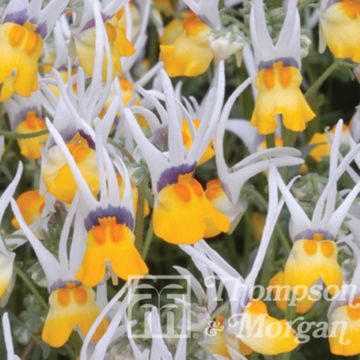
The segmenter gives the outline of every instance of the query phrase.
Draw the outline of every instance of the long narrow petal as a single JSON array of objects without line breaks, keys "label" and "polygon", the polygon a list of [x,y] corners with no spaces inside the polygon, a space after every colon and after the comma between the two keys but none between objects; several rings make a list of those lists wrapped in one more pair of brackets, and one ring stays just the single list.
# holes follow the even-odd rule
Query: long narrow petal
[{"label": "long narrow petal", "polygon": [[42,267],[48,282],[48,287],[55,283],[61,276],[62,272],[59,263],[53,254],[47,249],[44,246],[40,241],[33,233],[27,225],[25,221],[15,200],[11,199],[11,206],[15,216],[19,224],[25,235],[29,241]]}]

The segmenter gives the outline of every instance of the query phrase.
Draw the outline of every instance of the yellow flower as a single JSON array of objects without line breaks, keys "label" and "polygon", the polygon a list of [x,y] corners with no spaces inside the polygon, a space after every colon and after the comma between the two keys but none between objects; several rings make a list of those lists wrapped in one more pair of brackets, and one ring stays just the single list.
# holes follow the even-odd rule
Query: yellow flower
[{"label": "yellow flower", "polygon": [[311,239],[304,239],[296,240],[291,251],[286,263],[284,271],[284,283],[293,286],[305,286],[309,288],[321,278],[331,294],[335,294],[342,284],[342,274],[341,269],[337,261],[337,246],[334,240],[324,240],[323,233],[314,233]]},{"label": "yellow flower", "polygon": [[290,65],[286,65],[283,61],[277,61],[270,67],[261,69],[257,75],[256,84],[259,91],[250,123],[257,128],[259,133],[264,135],[274,133],[278,125],[276,119],[280,114],[285,127],[293,131],[302,131],[306,128],[306,124],[315,117],[315,115],[306,101],[300,89],[300,85],[302,81],[302,77],[299,70],[295,67]]},{"label": "yellow flower", "polygon": [[160,45],[160,60],[164,62],[164,68],[170,77],[183,76],[187,76],[192,77],[200,75],[207,71],[214,56],[209,44],[209,37],[211,33],[211,29],[194,14],[190,12],[186,14],[186,18],[182,21],[183,31],[176,37],[179,29],[178,24],[175,23],[171,24],[171,30],[165,33],[163,41],[167,42],[176,38],[171,44]]},{"label": "yellow flower", "polygon": [[329,48],[335,57],[340,58],[349,58],[356,62],[360,62],[360,3],[355,0],[343,0],[333,4],[327,8],[325,12],[322,14],[320,24],[322,33]]},{"label": "yellow flower", "polygon": [[[39,190],[30,190],[22,193],[16,200],[17,205],[18,205],[26,223],[30,225],[41,219],[42,212],[45,206],[45,197],[39,194]],[[16,218],[14,217],[11,222],[11,223],[16,229],[20,228],[19,224]]]},{"label": "yellow flower", "polygon": [[[48,138],[48,134],[43,135],[26,139],[17,139],[21,154],[26,157],[30,159],[39,159],[41,156],[41,150]],[[47,129],[44,120],[39,117],[35,111],[30,111],[25,114],[24,118],[17,126],[15,131],[22,134],[29,134]]]},{"label": "yellow flower", "polygon": [[77,274],[77,279],[88,286],[94,286],[104,279],[105,273],[106,262],[109,262],[114,273],[123,280],[127,280],[131,276],[138,276],[148,274],[148,269],[145,263],[134,244],[134,235],[130,228],[124,224],[118,223],[116,216],[109,216],[103,217],[97,219],[97,224],[90,229],[86,240],[86,251],[79,270]]},{"label": "yellow flower", "polygon": [[[309,142],[309,145],[317,145],[310,151],[309,156],[315,160],[316,162],[320,162],[323,158],[331,156],[330,155],[330,147],[328,138],[326,134],[327,133],[322,133],[316,132],[312,137]],[[347,143],[348,141],[349,131],[349,127],[345,124],[342,129],[342,135],[341,142],[343,143]],[[333,136],[335,131],[335,127],[334,126],[331,131],[331,133]]]},{"label": "yellow flower", "polygon": [[245,310],[242,318],[243,324],[239,326],[243,328],[240,334],[240,339],[249,347],[254,351],[264,355],[275,355],[291,351],[297,347],[299,343],[295,332],[291,327],[286,320],[279,320],[269,315],[265,303],[259,300],[251,300]]},{"label": "yellow flower", "polygon": [[[66,203],[71,203],[77,190],[77,185],[64,156],[60,148],[56,145],[48,150],[42,164],[42,175],[46,188],[57,199]],[[98,168],[95,151],[89,144],[87,139],[78,132],[74,136],[67,144],[67,146],[75,161],[81,173],[87,182],[92,192],[96,196],[99,190]]]},{"label": "yellow flower", "polygon": [[[206,187],[205,193],[206,197],[213,206],[219,211],[225,215],[231,220],[229,216],[229,210],[233,207],[227,196],[224,191],[220,179],[214,179],[207,182]],[[218,228],[217,228],[215,223],[209,223],[208,226],[207,233],[208,237],[213,237],[219,235],[222,231]],[[237,220],[236,224],[239,222]],[[233,226],[230,227],[233,228]]]},{"label": "yellow flower", "polygon": [[[86,286],[73,283],[67,283],[66,287],[57,289],[51,292],[49,299],[50,308],[46,318],[42,333],[42,340],[49,345],[53,347],[61,347],[67,342],[73,330],[77,327],[80,329],[82,336],[86,335],[94,321],[101,312],[95,301],[95,292],[90,288]],[[108,325],[108,321],[105,317],[94,334],[93,339],[95,341],[100,339],[106,330]]]},{"label": "yellow flower", "polygon": [[224,327],[224,316],[218,315],[214,320],[211,325],[206,334],[205,340],[202,344],[205,349],[212,355],[219,355],[224,357],[228,359],[232,359],[231,355],[228,349],[229,346],[241,354],[247,356],[252,353],[252,349],[250,348],[232,334],[227,334]]},{"label": "yellow flower", "polygon": [[330,350],[332,354],[344,356],[350,356],[360,354],[360,297],[356,297],[351,304],[342,305],[332,311],[329,317],[329,338]]},{"label": "yellow flower", "polygon": [[215,208],[207,198],[201,184],[193,178],[192,174],[179,175],[176,182],[166,186],[161,189],[157,197],[154,209],[154,231],[157,236],[170,243],[177,244],[194,244],[203,238],[212,236],[214,228],[218,229],[223,232],[227,232],[230,226],[230,222],[226,215],[223,214]]},{"label": "yellow flower", "polygon": [[14,92],[24,97],[29,97],[32,93],[38,89],[38,62],[43,46],[43,40],[39,34],[35,32],[35,26],[27,22],[22,26],[15,23],[7,22],[0,26],[0,83],[1,87],[0,96],[0,102],[9,99],[14,93]]},{"label": "yellow flower", "polygon": [[[186,149],[190,149],[193,143],[193,141],[190,128],[188,124],[184,119],[182,122],[182,135],[183,143]],[[201,165],[215,156],[215,151],[214,151],[212,143],[210,143],[204,152],[202,156],[198,162],[197,165]],[[193,120],[194,128],[198,129],[201,123],[202,122],[198,119],[194,119],[196,120]]]},{"label": "yellow flower", "polygon": [[[117,14],[113,18],[105,22],[105,27],[110,45],[113,68],[113,76],[115,76],[122,73],[121,60],[120,62],[122,56],[130,56],[135,53],[135,49],[131,43],[126,37],[125,29],[121,26]],[[95,43],[95,28],[92,27],[81,31],[75,39],[75,46],[80,65],[88,76],[92,76],[94,68],[95,50],[96,50]],[[107,62],[105,58],[103,65],[103,78],[106,79],[106,72]]]}]

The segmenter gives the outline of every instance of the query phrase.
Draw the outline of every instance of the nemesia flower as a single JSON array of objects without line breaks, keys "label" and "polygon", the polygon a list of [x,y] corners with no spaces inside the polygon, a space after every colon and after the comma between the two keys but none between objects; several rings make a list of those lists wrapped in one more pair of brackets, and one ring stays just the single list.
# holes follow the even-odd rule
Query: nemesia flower
[{"label": "nemesia flower", "polygon": [[281,115],[282,121],[285,127],[293,131],[302,131],[306,128],[306,124],[316,116],[307,103],[300,89],[302,78],[300,71],[301,64],[300,53],[300,17],[297,8],[297,0],[288,1],[285,19],[275,46],[267,28],[264,7],[262,0],[254,0],[250,17],[251,38],[258,70],[256,81],[258,92],[254,109],[251,120],[251,124],[258,128],[259,133],[264,135],[273,133],[277,127],[277,117]]},{"label": "nemesia flower", "polygon": [[[112,81],[111,76],[107,76],[106,84],[102,84],[102,69],[105,53],[110,51],[105,38],[105,31],[96,2],[94,6],[97,42],[95,61],[99,66],[95,68],[90,84],[86,86],[84,73],[81,67],[65,86],[62,78],[58,72],[54,72],[61,95],[59,99],[55,96],[49,87],[43,86],[43,92],[48,102],[48,107],[54,115],[54,125],[62,135],[83,176],[84,176],[94,195],[99,192],[99,182],[95,152],[94,131],[91,126],[94,120],[104,108]],[[47,144],[42,156],[41,171],[42,180],[47,191],[51,193],[57,199],[66,203],[71,203],[77,190],[77,185],[64,156],[59,147],[50,139]],[[111,75],[112,68],[111,61],[107,65],[107,74]],[[72,88],[75,80],[77,84],[77,89]]]},{"label": "nemesia flower", "polygon": [[[43,245],[26,224],[18,206],[14,200],[12,200],[12,208],[20,226],[34,250],[46,276],[48,291],[49,289],[49,311],[45,321],[42,333],[42,340],[53,347],[61,347],[66,343],[74,329],[78,329],[82,335],[86,335],[93,322],[96,318],[100,311],[95,299],[95,292],[89,287],[76,280],[75,276],[77,268],[78,260],[81,255],[82,248],[78,238],[74,237],[70,247],[69,254],[67,246],[71,224],[74,220],[76,211],[78,210],[78,198],[76,198],[70,208],[61,233],[59,243],[59,259],[56,259],[54,255]],[[103,334],[107,326],[106,318],[100,325],[93,339],[96,340]],[[75,226],[74,233],[78,236],[82,234],[82,230],[75,220]]]},{"label": "nemesia flower", "polygon": [[[315,160],[316,162],[320,162],[324,157],[328,157],[330,154],[330,146],[328,143],[328,136],[326,132],[322,133],[316,132],[309,141],[309,145],[317,145],[309,152],[309,156]],[[349,135],[350,130],[347,125],[343,125],[342,131],[341,142],[343,144],[349,144]],[[335,126],[331,130],[331,135],[333,135],[335,130]]]},{"label": "nemesia flower", "polygon": [[327,287],[330,294],[334,295],[342,284],[342,272],[337,260],[337,253],[336,236],[353,202],[360,190],[360,184],[356,185],[348,194],[340,206],[336,210],[337,182],[359,151],[359,146],[349,152],[338,165],[338,155],[343,121],[339,121],[336,126],[334,138],[331,149],[329,175],[329,179],[318,200],[310,220],[284,183],[278,173],[277,177],[278,185],[284,197],[291,215],[290,226],[290,231],[294,244],[284,267],[284,284],[291,287],[302,286],[308,289],[319,280],[323,281]]},{"label": "nemesia flower", "polygon": [[[13,276],[13,268],[15,257],[15,253],[8,250],[6,245],[4,241],[0,235],[0,299],[2,300],[7,297],[10,293],[11,289],[11,284]],[[13,180],[8,186],[3,193],[0,198],[0,223],[1,223],[6,209],[10,202],[11,198],[14,194],[20,180],[22,174],[23,168],[22,163],[20,162],[16,173]]]},{"label": "nemesia flower", "polygon": [[169,152],[163,153],[147,139],[130,110],[125,108],[125,114],[128,124],[136,143],[149,167],[155,199],[153,219],[155,234],[166,241],[174,244],[195,243],[205,236],[208,228],[213,223],[220,231],[227,231],[229,226],[228,218],[215,209],[207,199],[200,183],[192,176],[197,163],[203,155],[211,139],[220,110],[224,93],[224,82],[223,65],[222,61],[218,67],[216,83],[216,97],[213,104],[213,112],[208,117],[201,120],[201,124],[197,130],[193,128],[193,123],[189,121],[187,125],[192,127],[193,140],[191,148],[187,149],[183,141],[181,126],[182,117],[178,116],[178,110],[175,100],[175,94],[169,79],[164,71],[159,72],[167,110],[162,109],[163,117],[167,119],[168,133],[168,142]]},{"label": "nemesia flower", "polygon": [[86,234],[86,248],[83,254],[80,267],[77,272],[76,279],[88,286],[95,286],[104,279],[107,262],[111,267],[112,271],[119,277],[125,280],[132,276],[139,276],[144,275],[148,272],[148,268],[134,244],[135,237],[133,232],[134,228],[133,201],[130,182],[127,170],[119,156],[115,160],[115,165],[125,185],[122,198],[120,198],[119,186],[114,168],[107,152],[102,142],[106,139],[111,128],[117,109],[116,102],[109,109],[106,115],[97,125],[96,157],[100,183],[100,200],[97,201],[64,141],[53,125],[48,122],[49,131],[62,152],[73,175],[84,200],[82,225]]},{"label": "nemesia flower", "polygon": [[358,229],[360,222],[358,218],[351,216],[347,224],[351,234],[342,239],[347,246],[352,250],[356,264],[352,274],[349,284],[344,283],[342,289],[333,299],[328,310],[329,332],[329,343],[331,353],[337,355],[348,356],[360,354],[360,347],[357,339],[360,332],[360,315],[359,311],[360,291],[360,254]]},{"label": "nemesia flower", "polygon": [[[195,263],[199,262],[204,266],[208,267],[218,275],[228,293],[232,316],[236,316],[237,325],[228,324],[229,330],[240,340],[252,350],[265,355],[274,355],[290,351],[296,348],[299,343],[295,333],[286,320],[279,320],[269,315],[266,305],[263,301],[256,299],[252,299],[251,289],[254,285],[262,264],[265,258],[268,245],[283,204],[283,200],[278,201],[278,190],[276,184],[276,175],[274,166],[270,166],[269,175],[269,204],[268,213],[259,249],[249,274],[244,278],[204,242],[200,242],[192,247],[188,245],[181,245],[181,248],[193,258]],[[254,331],[254,325],[257,324],[255,333]],[[272,332],[276,327],[276,333]]]},{"label": "nemesia flower", "polygon": [[359,46],[360,38],[360,5],[358,1],[354,0],[341,0],[337,1],[321,0],[320,25],[320,51],[323,52],[327,45],[335,57],[341,59],[348,58],[355,62],[360,62],[360,50]]},{"label": "nemesia flower", "polygon": [[[116,13],[123,6],[125,2],[124,0],[118,0],[107,3],[105,1],[101,10],[101,14],[109,43],[111,54],[111,61],[113,68],[112,75],[121,74],[122,69],[120,57],[125,56],[132,56],[136,50],[126,36],[125,29],[118,23],[118,19]],[[95,58],[96,45],[95,24],[93,10],[93,2],[88,0],[84,2],[84,7],[80,23],[80,27],[74,37],[75,46],[80,65],[89,77],[93,74],[96,63],[90,60]],[[103,66],[103,77],[105,77],[106,71],[106,65],[109,60],[105,59]]]},{"label": "nemesia flower", "polygon": [[68,0],[62,1],[51,1],[41,10],[43,1],[20,2],[15,0],[9,2],[0,26],[0,45],[2,56],[0,71],[0,82],[1,86],[0,101],[8,100],[15,93],[26,98],[38,89],[38,62],[43,46],[44,39],[51,31],[58,17],[68,4]]},{"label": "nemesia flower", "polygon": [[[179,28],[179,20],[174,23],[170,23],[165,29],[163,40],[167,42],[171,41],[170,33],[174,33],[172,37],[175,39],[169,44],[163,43],[160,47],[160,60],[164,62],[164,68],[169,76],[173,77],[180,76],[197,76],[203,74],[209,67],[214,55],[210,47],[209,40],[211,32],[211,28],[192,12],[187,12],[184,19],[181,23],[181,33],[175,37],[174,28]],[[197,54],[196,58],[193,54]]]},{"label": "nemesia flower", "polygon": [[[43,210],[46,204],[45,196],[41,195],[38,190],[30,190],[20,194],[16,200],[17,204],[21,211],[27,224],[30,225],[36,222],[41,220]],[[12,225],[17,229],[19,229],[19,225],[15,217],[12,220]]]},{"label": "nemesia flower", "polygon": [[[277,166],[285,166],[301,164],[303,160],[294,157],[301,154],[294,149],[288,148],[270,149],[256,152],[229,168],[228,167],[224,158],[223,143],[224,145],[224,135],[231,110],[237,98],[251,82],[251,78],[249,78],[238,87],[230,96],[224,106],[216,133],[215,149],[216,153],[216,161],[217,169],[220,181],[208,183],[206,194],[209,200],[213,203],[215,207],[228,216],[232,224],[232,229],[236,226],[246,208],[246,202],[240,198],[240,193],[243,186],[250,178],[267,169],[271,163]],[[219,230],[213,228],[213,234],[218,234]]]},{"label": "nemesia flower", "polygon": [[[35,93],[26,99],[15,95],[13,98],[5,102],[4,106],[9,117],[11,128],[16,132],[22,134],[29,134],[41,131],[46,129],[45,122],[42,117],[41,101],[40,100],[39,93]],[[46,134],[35,137],[27,138],[18,138],[17,142],[19,146],[21,154],[25,157],[35,160],[41,158],[41,150],[46,142],[48,137]]]}]

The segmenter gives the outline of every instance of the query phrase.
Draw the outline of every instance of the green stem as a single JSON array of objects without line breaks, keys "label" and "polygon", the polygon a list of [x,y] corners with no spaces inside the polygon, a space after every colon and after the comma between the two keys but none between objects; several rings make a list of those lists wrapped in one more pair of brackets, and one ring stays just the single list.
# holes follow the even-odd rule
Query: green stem
[{"label": "green stem", "polygon": [[270,148],[274,148],[275,146],[275,134],[273,133],[274,134],[270,134],[266,135],[266,144],[268,149]]},{"label": "green stem", "polygon": [[12,139],[26,139],[33,138],[48,134],[50,132],[46,129],[40,131],[29,133],[19,133],[11,131],[7,131],[2,129],[0,129],[0,136],[4,136],[5,138]]},{"label": "green stem", "polygon": [[151,218],[147,232],[145,237],[144,244],[142,252],[142,256],[144,260],[146,260],[150,247],[153,237],[153,219]]},{"label": "green stem", "polygon": [[135,235],[135,245],[139,251],[140,251],[143,245],[144,229],[144,216],[145,194],[145,185],[146,184],[142,183],[138,186],[138,192],[137,209],[136,214]]},{"label": "green stem", "polygon": [[[291,321],[295,319],[296,315],[296,303],[292,305],[288,305],[290,304],[288,303],[285,315],[286,320],[291,322]],[[291,357],[291,352],[287,352],[280,355],[279,354],[279,359],[282,360],[289,360]],[[290,302],[293,303],[293,300],[296,299],[294,294],[291,291],[290,294]]]},{"label": "green stem", "polygon": [[41,306],[44,310],[48,310],[48,305],[46,301],[45,301],[40,293],[34,284],[34,283],[26,273],[24,272],[15,264],[14,266],[14,270],[16,274],[20,277],[38,301]]},{"label": "green stem", "polygon": [[[285,248],[288,253],[290,252],[292,245],[288,238],[283,231],[280,225],[277,223],[275,227],[275,229],[279,237]],[[246,188],[246,190],[250,195],[254,197],[256,201],[255,204],[260,205],[258,204],[259,202],[264,209],[265,210],[267,210],[268,205],[266,200],[265,200],[263,196],[254,189],[250,187]]]},{"label": "green stem", "polygon": [[308,100],[314,96],[328,77],[341,65],[341,63],[334,61],[323,73],[310,87],[306,92],[304,97]]}]

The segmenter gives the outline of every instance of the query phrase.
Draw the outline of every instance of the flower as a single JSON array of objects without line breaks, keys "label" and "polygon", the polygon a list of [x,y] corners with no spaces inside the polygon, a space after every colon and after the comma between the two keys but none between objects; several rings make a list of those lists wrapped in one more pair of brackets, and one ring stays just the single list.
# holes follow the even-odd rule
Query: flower
[{"label": "flower", "polygon": [[[267,311],[266,304],[260,300],[252,299],[251,289],[254,285],[259,272],[266,255],[268,245],[277,220],[283,205],[283,200],[278,201],[278,189],[276,185],[276,170],[274,166],[270,166],[269,173],[269,207],[263,234],[257,254],[249,274],[244,278],[203,241],[193,246],[181,245],[181,249],[190,255],[194,261],[195,265],[200,264],[199,271],[205,266],[215,273],[223,284],[228,294],[233,320],[229,319],[229,327],[234,335],[252,350],[262,354],[273,355],[291,351],[296,348],[299,343],[295,333],[286,320],[279,320],[269,315]],[[275,328],[277,332],[273,332]]]},{"label": "flower", "polygon": [[359,47],[360,37],[360,5],[358,1],[353,0],[327,1],[323,0],[321,2],[322,7],[320,15],[320,51],[323,52],[327,45],[335,57],[341,59],[348,58],[355,62],[360,62],[360,51]]},{"label": "flower", "polygon": [[316,116],[307,103],[300,89],[302,78],[300,71],[301,62],[300,55],[300,17],[296,6],[297,0],[290,0],[288,4],[285,19],[275,46],[267,28],[264,7],[262,0],[255,0],[252,6],[250,18],[251,39],[254,50],[256,63],[258,70],[256,78],[256,84],[258,92],[254,109],[251,120],[251,124],[257,127],[259,133],[264,135],[273,133],[277,127],[277,117],[281,115],[284,126],[293,131],[302,131],[306,128],[306,124]]},{"label": "flower", "polygon": [[[37,91],[27,98],[23,98],[19,96],[15,95],[3,104],[10,119],[10,127],[16,132],[22,134],[32,134],[46,129],[45,122],[42,117],[42,112],[40,95]],[[27,158],[35,160],[41,158],[41,151],[48,138],[47,133],[39,136],[28,138],[18,138],[17,142],[19,146],[21,155]]]},{"label": "flower", "polygon": [[0,102],[9,99],[14,93],[26,97],[38,89],[38,62],[43,46],[43,40],[51,31],[58,17],[68,4],[68,0],[62,1],[50,1],[42,10],[41,8],[43,1],[20,2],[15,0],[11,0],[5,11],[5,15],[0,26],[0,48],[3,55],[1,60],[0,75],[1,92],[0,93]]},{"label": "flower", "polygon": [[124,183],[124,192],[121,198],[119,186],[114,168],[102,142],[107,137],[116,113],[114,106],[110,106],[109,110],[97,127],[97,168],[99,173],[100,189],[100,201],[97,201],[64,141],[53,125],[48,121],[48,128],[55,142],[63,154],[71,172],[74,177],[80,192],[85,200],[81,225],[85,234],[86,249],[80,258],[81,262],[75,278],[88,286],[94,286],[103,280],[105,273],[105,268],[107,261],[116,275],[125,280],[132,276],[139,276],[144,275],[149,271],[134,243],[134,230],[133,200],[128,172],[121,159],[116,157],[115,162],[117,171],[119,172]]},{"label": "flower", "polygon": [[[81,244],[76,244],[79,239],[74,239],[71,245],[69,254],[68,255],[67,244],[71,225],[74,220],[76,211],[78,210],[78,198],[76,198],[70,208],[61,233],[59,243],[59,259],[56,259],[54,255],[46,248],[30,229],[24,219],[16,202],[11,199],[11,204],[13,211],[20,226],[31,245],[45,274],[49,293],[49,311],[46,318],[42,332],[42,340],[46,343],[53,347],[61,347],[66,343],[74,329],[79,329],[80,333],[85,336],[100,311],[99,307],[96,303],[95,298],[95,292],[89,287],[80,283],[75,279],[76,269],[81,253]],[[100,325],[93,339],[96,340],[103,334],[107,327],[107,320],[105,319]],[[75,220],[75,227],[74,232],[79,234],[79,222]]]},{"label": "flower", "polygon": [[[244,129],[244,134],[248,141],[247,144],[253,143],[254,136],[251,125],[247,122],[239,120],[229,120],[231,110],[235,102],[239,96],[251,82],[251,78],[248,78],[234,91],[228,99],[223,108],[219,124],[216,131],[215,142],[216,164],[220,182],[210,183],[207,189],[207,196],[217,209],[227,215],[232,224],[230,229],[234,229],[237,224],[240,220],[246,208],[246,202],[240,198],[241,191],[245,183],[253,176],[264,171],[272,164],[279,167],[293,165],[297,165],[303,162],[301,159],[295,157],[301,154],[294,149],[286,148],[270,149],[256,152],[229,168],[226,163],[223,149],[225,128],[227,128],[238,135]],[[213,234],[218,234],[219,230],[213,229]]]},{"label": "flower", "polygon": [[356,185],[348,194],[342,203],[336,210],[337,182],[359,150],[359,146],[350,151],[338,165],[339,148],[342,129],[342,121],[339,121],[336,126],[333,143],[331,148],[330,161],[329,179],[318,200],[310,220],[283,182],[279,174],[277,174],[278,185],[284,197],[291,215],[290,230],[294,243],[284,268],[284,283],[290,287],[303,286],[310,289],[312,285],[321,279],[327,287],[329,292],[334,295],[342,284],[342,272],[337,260],[337,253],[336,236],[353,202],[360,190],[360,184]]},{"label": "flower", "polygon": [[193,122],[186,121],[191,130],[192,138],[191,146],[186,146],[181,128],[181,124],[183,117],[178,115],[181,110],[175,101],[176,97],[169,78],[163,70],[160,73],[161,85],[164,92],[164,97],[166,105],[166,111],[154,96],[148,97],[160,111],[161,118],[168,127],[168,153],[164,153],[154,146],[147,138],[129,109],[125,109],[125,116],[131,132],[144,159],[147,163],[151,174],[152,188],[155,193],[155,200],[153,217],[154,231],[156,235],[168,242],[176,244],[195,243],[205,236],[210,225],[214,224],[221,231],[228,231],[229,222],[226,216],[213,207],[206,197],[203,187],[193,176],[196,165],[202,157],[210,142],[220,110],[224,91],[224,84],[223,63],[221,62],[218,69],[216,81],[211,93],[215,97],[211,98],[213,113],[206,112],[207,116],[201,120],[200,126],[196,129]]},{"label": "flower", "polygon": [[[36,221],[40,221],[42,218],[42,213],[44,208],[46,204],[45,196],[41,195],[38,190],[29,190],[19,195],[16,201],[23,215],[25,220],[28,225],[34,224]],[[17,229],[19,229],[19,225],[15,217],[14,217],[11,222],[13,226]]]},{"label": "flower", "polygon": [[[160,45],[160,60],[164,62],[164,68],[169,76],[173,77],[182,76],[197,76],[203,74],[209,67],[214,55],[209,44],[209,37],[211,33],[211,29],[192,12],[187,12],[181,25],[182,29],[181,33],[169,44],[164,44]],[[165,34],[167,41],[171,41],[171,37],[167,33],[171,31],[174,32],[174,28],[177,23],[170,23],[165,29]]]},{"label": "flower", "polygon": [[[130,56],[135,53],[135,49],[126,36],[125,30],[120,21],[121,18],[116,13],[125,1],[118,1],[103,6],[101,10],[101,14],[110,48],[112,68],[112,72],[113,76],[122,73],[122,68],[120,60],[122,56]],[[80,23],[80,29],[74,36],[74,42],[80,65],[88,76],[92,75],[97,65],[95,61],[96,47],[96,33],[94,15],[92,12],[93,8],[92,2],[85,2],[85,6]],[[103,66],[103,77],[105,80],[107,63],[109,61],[106,57]],[[89,59],[94,59],[94,61],[89,61]]]}]

